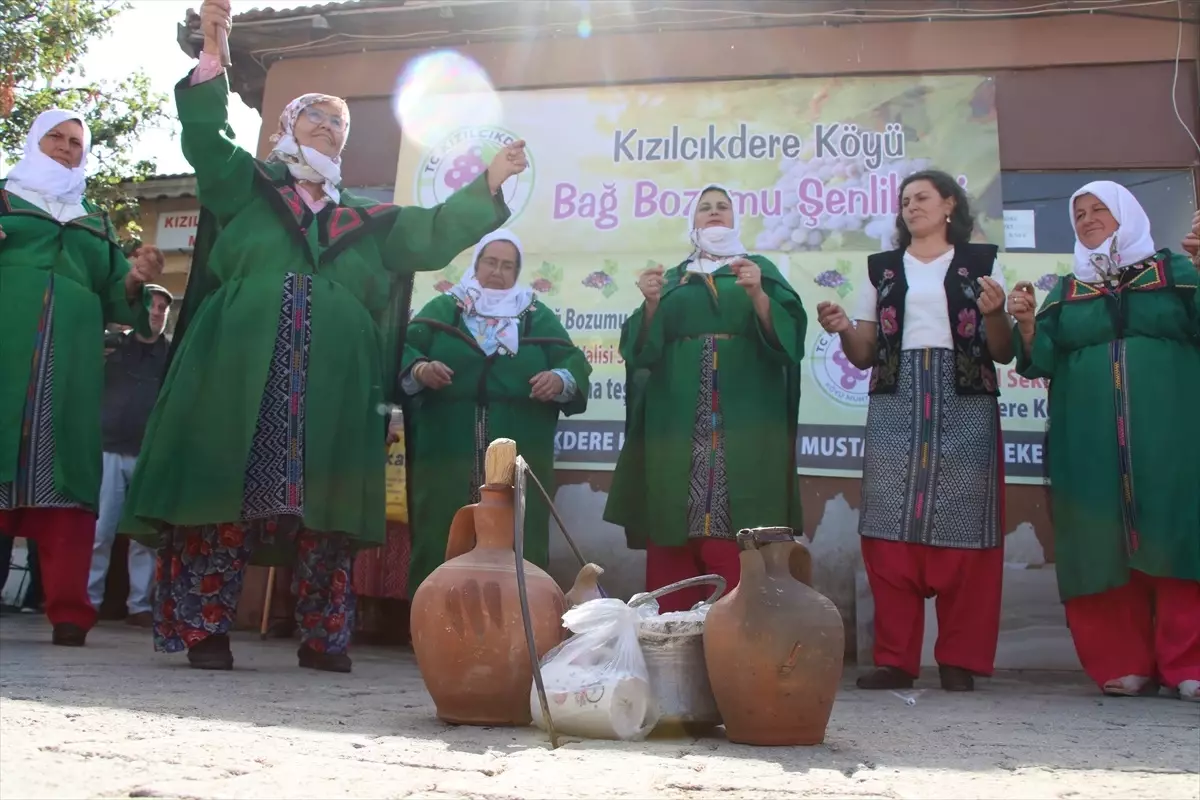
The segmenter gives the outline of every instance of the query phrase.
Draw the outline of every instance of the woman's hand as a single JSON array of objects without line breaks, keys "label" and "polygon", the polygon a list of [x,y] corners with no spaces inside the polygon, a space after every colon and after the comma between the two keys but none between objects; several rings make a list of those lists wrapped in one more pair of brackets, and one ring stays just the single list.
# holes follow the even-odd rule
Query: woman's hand
[{"label": "woman's hand", "polygon": [[6,237],[6,235],[3,229],[2,225],[0,225],[0,240],[4,240]]},{"label": "woman's hand", "polygon": [[386,438],[386,446],[390,448],[394,444],[400,441],[401,434],[403,433],[403,421],[389,420],[388,428]]},{"label": "woman's hand", "polygon": [[503,183],[509,178],[524,171],[529,166],[525,150],[526,144],[524,140],[517,140],[504,147],[493,159],[487,170],[487,176],[489,189],[493,195],[500,190]]},{"label": "woman's hand", "polygon": [[[1182,247],[1193,259],[1200,266],[1200,250],[1200,210],[1198,210],[1193,217],[1192,222],[1192,228],[1190,232],[1182,241]],[[3,238],[1,231],[0,238]]]},{"label": "woman's hand", "polygon": [[550,371],[544,371],[535,375],[529,382],[532,388],[531,398],[544,402],[549,402],[561,395],[565,388],[564,380],[558,375]]},{"label": "woman's hand", "polygon": [[153,282],[161,275],[165,260],[162,252],[158,247],[141,246],[134,252],[130,270],[125,279],[126,292],[131,297],[137,294],[145,284]]},{"label": "woman's hand", "polygon": [[453,371],[442,362],[434,361],[426,361],[419,364],[413,368],[413,376],[424,386],[432,390],[439,390],[452,383]]},{"label": "woman's hand", "polygon": [[1020,281],[1008,296],[1008,313],[1017,320],[1019,326],[1023,332],[1032,330],[1034,325],[1036,312],[1036,300],[1033,285],[1026,281]]},{"label": "woman's hand", "polygon": [[977,299],[977,304],[982,314],[986,317],[1003,314],[1005,310],[1005,293],[999,284],[991,278],[986,276],[979,278],[978,283],[981,290]]},{"label": "woman's hand", "polygon": [[818,322],[826,332],[833,334],[840,334],[851,329],[852,325],[843,308],[839,305],[828,301],[824,301],[817,304]]},{"label": "woman's hand", "polygon": [[736,284],[742,287],[752,299],[763,293],[761,268],[751,260],[740,257],[731,262],[730,267],[736,278]]},{"label": "woman's hand", "polygon": [[664,283],[664,267],[660,264],[643,272],[637,281],[637,285],[648,305],[656,306],[661,298],[661,294]]},{"label": "woman's hand", "polygon": [[222,29],[227,37],[231,29],[232,25],[230,0],[203,0],[200,9],[201,30],[204,37],[204,51],[213,56],[221,56],[219,33]]}]

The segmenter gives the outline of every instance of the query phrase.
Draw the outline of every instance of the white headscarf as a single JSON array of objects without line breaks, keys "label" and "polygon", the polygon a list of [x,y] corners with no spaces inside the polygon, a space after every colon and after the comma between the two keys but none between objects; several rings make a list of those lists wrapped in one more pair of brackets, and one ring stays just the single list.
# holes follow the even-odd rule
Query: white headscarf
[{"label": "white headscarf", "polygon": [[[82,199],[86,186],[86,164],[91,142],[90,130],[81,114],[57,108],[40,113],[26,137],[23,158],[8,172],[6,189],[42,208],[46,201],[64,206],[57,213],[49,208],[44,208],[62,221],[83,215]],[[83,129],[83,154],[79,167],[67,168],[42,152],[40,146],[41,139],[58,125],[67,120],[77,120]]]},{"label": "white headscarf", "polygon": [[317,93],[309,93],[296,98],[288,104],[280,115],[278,131],[269,139],[275,144],[267,160],[284,163],[293,177],[298,180],[321,183],[325,193],[335,204],[341,200],[338,186],[341,182],[340,163],[340,153],[332,158],[311,147],[299,145],[294,136],[294,126],[299,116],[307,107],[320,103],[330,103],[341,107],[346,124],[342,140],[342,148],[348,136],[350,120],[348,107],[343,99],[334,96]]},{"label": "white headscarf", "polygon": [[[504,354],[516,354],[519,346],[519,317],[535,300],[534,291],[515,282],[512,288],[502,290],[483,287],[476,278],[475,268],[486,246],[494,241],[507,241],[517,249],[519,259],[523,260],[524,255],[520,240],[511,230],[500,228],[482,238],[474,249],[471,266],[462,279],[449,293],[457,298],[463,310],[464,318],[481,348],[489,355],[499,350]],[[523,264],[518,263],[518,275]]]},{"label": "white headscarf", "polygon": [[1075,225],[1075,200],[1082,195],[1091,194],[1103,202],[1118,223],[1118,229],[1096,248],[1089,249],[1076,237],[1074,252],[1074,274],[1082,281],[1095,282],[1116,276],[1122,270],[1145,260],[1158,251],[1151,236],[1150,222],[1144,210],[1128,189],[1117,183],[1109,181],[1097,181],[1086,184],[1073,194],[1068,205],[1072,229]]},{"label": "white headscarf", "polygon": [[[732,195],[724,186],[717,184],[707,184],[696,196],[687,222],[688,228],[688,239],[693,248],[686,271],[710,274],[730,262],[736,257],[745,255],[749,252],[740,239],[740,226]],[[733,226],[729,228],[723,227],[695,228],[696,209],[703,194],[711,190],[722,191],[730,201]]]}]

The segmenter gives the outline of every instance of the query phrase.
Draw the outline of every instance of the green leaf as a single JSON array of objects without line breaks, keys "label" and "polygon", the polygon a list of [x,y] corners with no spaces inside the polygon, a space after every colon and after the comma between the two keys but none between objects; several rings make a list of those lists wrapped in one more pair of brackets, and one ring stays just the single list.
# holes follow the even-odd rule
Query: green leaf
[{"label": "green leaf", "polygon": [[617,261],[610,259],[604,259],[604,269],[603,271],[611,277],[618,273],[619,266]]},{"label": "green leaf", "polygon": [[606,299],[610,298],[619,291],[618,287],[615,281],[611,281],[602,288],[601,293]]},{"label": "green leaf", "polygon": [[839,298],[843,299],[849,296],[853,291],[853,287],[851,281],[846,281],[838,286],[836,289]]}]

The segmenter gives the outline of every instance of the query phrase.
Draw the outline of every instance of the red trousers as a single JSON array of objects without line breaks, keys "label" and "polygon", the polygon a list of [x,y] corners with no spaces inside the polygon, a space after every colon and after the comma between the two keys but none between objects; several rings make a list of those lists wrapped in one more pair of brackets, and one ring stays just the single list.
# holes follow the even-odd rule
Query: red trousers
[{"label": "red trousers", "polygon": [[[653,591],[675,582],[707,574],[717,574],[726,580],[726,594],[737,586],[740,576],[740,561],[738,544],[733,540],[706,538],[693,538],[684,546],[666,547],[647,542],[646,591]],[[660,613],[688,610],[711,595],[713,587],[701,586],[683,589],[664,596],[658,599]]]},{"label": "red trousers", "polygon": [[92,512],[77,508],[23,508],[9,511],[0,510],[0,534],[20,537],[37,541],[47,616],[52,624],[73,624],[86,631],[92,628],[97,618],[97,611],[91,605],[87,591],[95,531],[96,517]]},{"label": "red trousers", "polygon": [[1173,578],[1154,577],[1138,571],[1131,571],[1130,581],[1123,586],[1096,594],[1073,598],[1065,602],[1066,618],[1079,658],[1087,675],[1102,688],[1109,681],[1130,675],[1152,678],[1172,688],[1186,680],[1200,680],[1200,582]]},{"label": "red trousers", "polygon": [[935,596],[938,627],[935,658],[940,666],[960,667],[980,676],[992,675],[999,631],[1003,574],[1003,548],[965,549],[929,546],[861,537],[861,549],[875,605],[874,634],[874,660],[877,667],[890,666],[917,678],[919,674],[924,633],[925,600]]}]

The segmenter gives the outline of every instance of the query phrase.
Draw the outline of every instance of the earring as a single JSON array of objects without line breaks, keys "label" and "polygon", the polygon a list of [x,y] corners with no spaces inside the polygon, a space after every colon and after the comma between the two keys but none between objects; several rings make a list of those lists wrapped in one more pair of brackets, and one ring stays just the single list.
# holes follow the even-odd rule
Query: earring
[{"label": "earring", "polygon": [[948,214],[946,218],[946,222],[947,224],[951,223],[951,218]]}]

